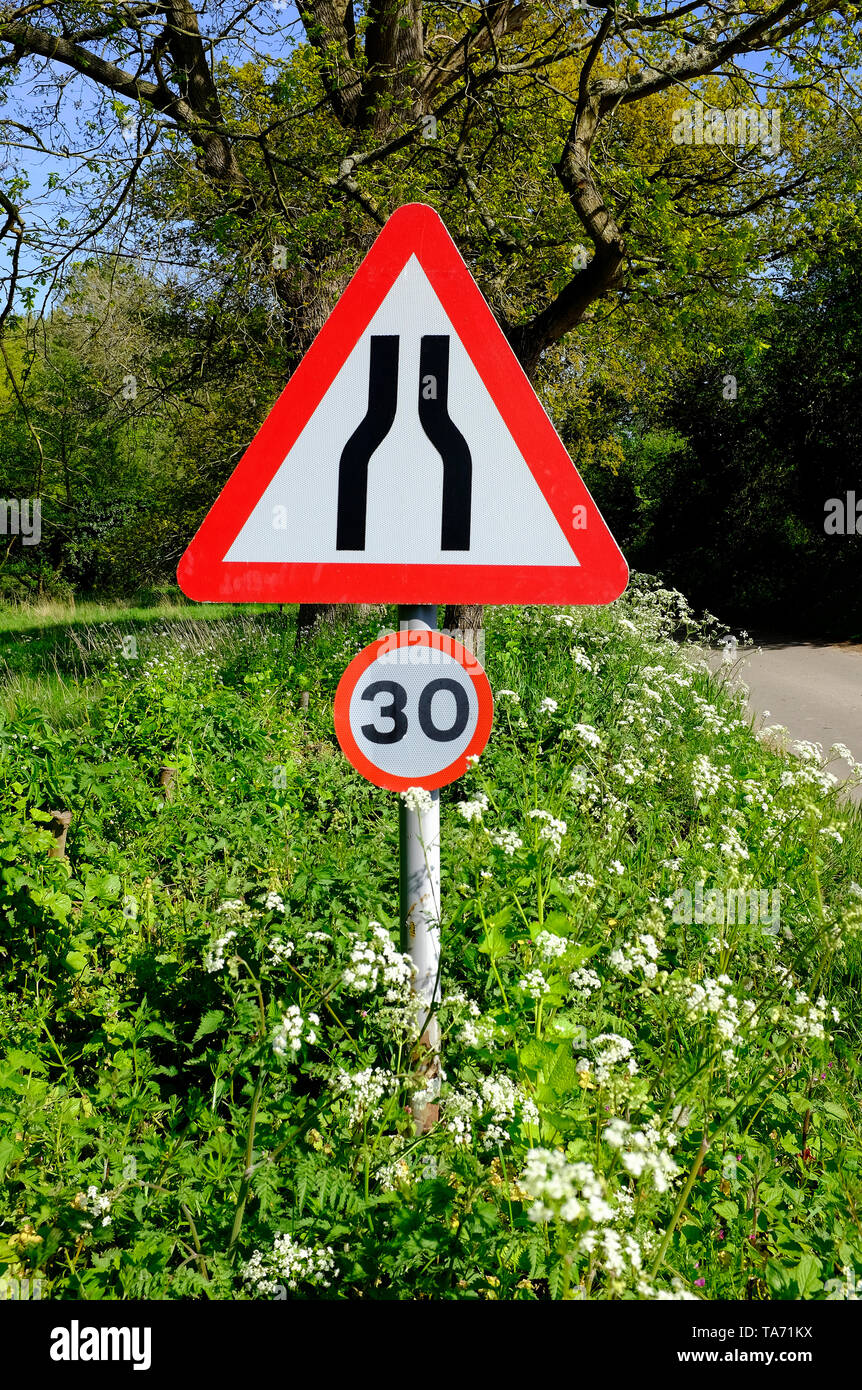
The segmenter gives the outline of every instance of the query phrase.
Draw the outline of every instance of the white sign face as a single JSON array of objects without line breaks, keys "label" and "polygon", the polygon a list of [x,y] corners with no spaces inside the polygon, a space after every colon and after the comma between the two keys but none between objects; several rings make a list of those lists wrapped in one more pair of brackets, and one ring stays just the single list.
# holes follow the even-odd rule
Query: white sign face
[{"label": "white sign face", "polygon": [[[577,555],[555,516],[415,256],[409,260],[226,554],[226,561],[392,563],[527,566],[579,566]],[[338,546],[339,485],[341,452],[367,412],[385,416],[387,425],[367,471],[364,524]],[[417,408],[420,402],[443,422],[447,417],[467,447],[472,466],[471,496],[462,500],[462,516],[469,526],[466,544],[444,549],[444,465],[439,449],[445,435],[433,443]],[[426,344],[435,334],[446,344],[448,381],[435,366]],[[374,340],[383,341],[379,387],[372,357]]]},{"label": "white sign face", "polygon": [[419,630],[399,633],[367,646],[348,667],[338,687],[335,704],[335,726],[340,745],[351,763],[369,780],[391,790],[405,790],[413,785],[433,789],[460,778],[487,742],[493,716],[493,703],[489,683],[481,666],[465,649],[442,633]]}]

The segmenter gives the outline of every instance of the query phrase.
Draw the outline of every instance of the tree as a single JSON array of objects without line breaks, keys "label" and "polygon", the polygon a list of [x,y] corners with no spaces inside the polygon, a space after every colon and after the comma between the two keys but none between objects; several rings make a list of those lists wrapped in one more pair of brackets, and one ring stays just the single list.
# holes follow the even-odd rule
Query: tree
[{"label": "tree", "polygon": [[[98,103],[86,177],[104,179],[105,205],[80,221],[63,252],[126,219],[153,168],[174,171],[166,186],[174,215],[224,257],[267,261],[266,289],[275,296],[292,356],[301,351],[387,213],[408,198],[422,196],[438,205],[527,373],[534,378],[544,362],[558,383],[572,380],[567,335],[617,307],[657,328],[696,296],[699,313],[737,290],[749,272],[806,249],[807,223],[858,191],[858,158],[846,158],[832,110],[853,130],[858,106],[851,80],[860,59],[856,6],[843,0],[664,3],[558,8],[554,0],[439,4],[410,0],[300,1],[297,21],[267,29],[267,6],[223,3],[205,12],[185,0],[118,0],[111,4],[7,5],[0,14],[1,65],[18,73],[36,67],[55,82],[60,110],[69,73],[85,80]],[[780,101],[783,154],[758,143],[689,145],[675,141],[681,105],[698,97],[739,135],[738,111]],[[55,149],[47,120],[8,120],[5,132],[19,145]],[[27,240],[21,203],[7,196],[5,235]],[[274,245],[283,246],[282,262],[272,264]]]},{"label": "tree", "polygon": [[696,604],[709,607],[725,621],[814,636],[856,638],[862,631],[862,489],[858,461],[862,444],[862,308],[858,292],[862,250],[849,231],[839,246],[824,246],[817,261],[779,293],[766,290],[751,314],[725,323],[720,341],[705,347],[699,360],[677,373],[669,399],[639,413],[635,428],[623,431],[624,462],[616,478],[601,481],[601,505],[634,561],[681,588]]}]

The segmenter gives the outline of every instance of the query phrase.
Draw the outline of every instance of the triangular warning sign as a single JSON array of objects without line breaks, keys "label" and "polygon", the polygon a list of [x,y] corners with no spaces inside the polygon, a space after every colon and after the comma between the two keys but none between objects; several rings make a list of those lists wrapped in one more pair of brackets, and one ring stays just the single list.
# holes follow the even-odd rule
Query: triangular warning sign
[{"label": "triangular warning sign", "polygon": [[270,602],[604,603],[619,597],[627,582],[628,566],[439,216],[418,203],[393,213],[210,511],[177,568],[180,587],[191,599]]}]

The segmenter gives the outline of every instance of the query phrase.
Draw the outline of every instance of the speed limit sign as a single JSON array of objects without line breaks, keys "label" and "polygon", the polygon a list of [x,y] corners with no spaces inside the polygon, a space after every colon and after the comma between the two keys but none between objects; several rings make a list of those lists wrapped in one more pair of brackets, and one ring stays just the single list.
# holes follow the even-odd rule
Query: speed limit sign
[{"label": "speed limit sign", "polygon": [[493,720],[493,697],[486,673],[473,655],[443,632],[422,629],[403,631],[380,639],[363,649],[348,666],[337,688],[334,709],[335,731],[344,755],[365,778],[380,787],[399,792],[416,785],[432,791],[464,775],[472,758],[479,755],[487,743]]}]

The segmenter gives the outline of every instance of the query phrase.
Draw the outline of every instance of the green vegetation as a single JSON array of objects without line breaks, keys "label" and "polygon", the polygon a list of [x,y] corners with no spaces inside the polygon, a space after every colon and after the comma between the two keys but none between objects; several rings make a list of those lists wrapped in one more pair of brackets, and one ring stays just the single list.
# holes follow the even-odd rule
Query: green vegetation
[{"label": "green vegetation", "polygon": [[[486,664],[497,698],[495,729],[479,765],[443,798],[443,1079],[438,1123],[417,1137],[409,1108],[415,1085],[405,967],[397,952],[397,816],[394,796],[367,785],[344,761],[332,735],[331,698],[348,659],[377,632],[379,617],[338,630],[324,627],[296,654],[293,614],[169,615],[148,623],[119,612],[89,628],[62,628],[22,646],[22,626],[2,640],[22,652],[0,710],[0,1275],[41,1278],[43,1298],[251,1297],[527,1299],[652,1297],[822,1299],[862,1277],[859,992],[862,969],[862,822],[838,799],[815,748],[782,749],[778,731],[758,737],[695,645],[706,637],[678,595],[636,580],[622,601],[607,610],[498,609],[489,614]],[[49,858],[48,811],[71,810],[67,859]],[[62,721],[47,707],[61,685],[69,699]],[[176,769],[167,794],[158,781],[163,766]]]},{"label": "green vegetation", "polygon": [[736,624],[780,624],[812,635],[859,635],[859,537],[824,533],[824,504],[853,486],[859,436],[860,8],[849,0],[669,7],[661,0],[616,7],[499,0],[488,14],[469,0],[436,3],[264,5],[252,22],[242,5],[149,11],[89,1],[0,17],[0,128],[8,151],[4,240],[9,264],[0,304],[0,499],[41,499],[42,541],[29,547],[9,530],[0,547],[0,601],[119,595],[173,579],[180,555],[389,216],[415,200],[438,210],[512,346],[634,562]]}]

